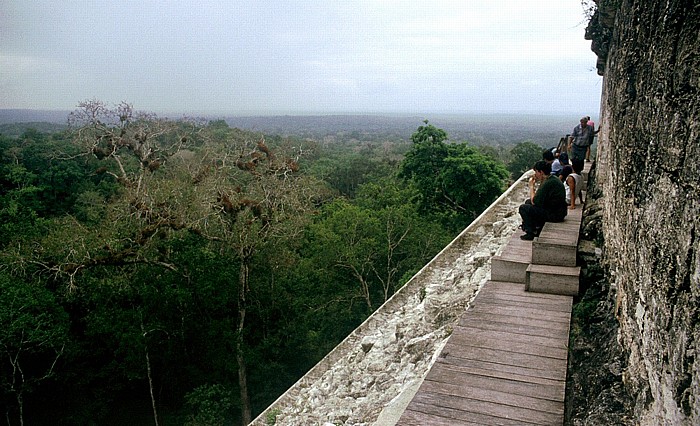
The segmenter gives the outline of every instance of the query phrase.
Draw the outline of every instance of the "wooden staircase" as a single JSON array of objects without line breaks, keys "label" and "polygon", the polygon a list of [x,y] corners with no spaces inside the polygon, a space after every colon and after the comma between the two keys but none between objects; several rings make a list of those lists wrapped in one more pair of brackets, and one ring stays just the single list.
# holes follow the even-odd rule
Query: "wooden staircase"
[{"label": "wooden staircase", "polygon": [[526,270],[525,285],[525,291],[573,296],[578,294],[580,267],[576,266],[576,256],[582,208],[570,210],[564,222],[557,223],[547,222],[538,237],[532,242],[532,261]]},{"label": "wooden staircase", "polygon": [[539,236],[532,241],[524,241],[519,238],[521,233],[517,232],[512,236],[502,253],[492,258],[491,280],[498,281],[524,283],[526,291],[573,296],[578,295],[578,279],[580,272],[580,267],[576,266],[576,254],[578,242],[579,230],[582,218],[582,205],[573,210],[569,210],[565,221],[556,223],[547,222],[543,228]]}]

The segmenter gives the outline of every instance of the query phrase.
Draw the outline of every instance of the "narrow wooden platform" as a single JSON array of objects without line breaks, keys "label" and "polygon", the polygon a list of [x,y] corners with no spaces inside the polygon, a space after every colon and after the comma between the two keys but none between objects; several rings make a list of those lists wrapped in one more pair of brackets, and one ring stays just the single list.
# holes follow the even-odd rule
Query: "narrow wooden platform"
[{"label": "narrow wooden platform", "polygon": [[402,425],[490,425],[563,424],[569,325],[572,297],[526,292],[523,284],[493,281],[488,281],[463,316],[414,398],[410,403],[397,424]]},{"label": "narrow wooden platform", "polygon": [[[569,211],[564,223],[546,223],[539,237],[532,242],[519,239],[522,232],[515,232],[500,254],[491,259],[491,280],[486,283],[464,314],[417,392],[398,421],[398,425],[433,425],[438,426],[485,425],[562,425],[564,421],[564,408],[570,321],[573,298],[577,293],[580,268],[576,266],[576,253],[583,206]],[[586,181],[592,163],[585,163],[584,182]]]}]

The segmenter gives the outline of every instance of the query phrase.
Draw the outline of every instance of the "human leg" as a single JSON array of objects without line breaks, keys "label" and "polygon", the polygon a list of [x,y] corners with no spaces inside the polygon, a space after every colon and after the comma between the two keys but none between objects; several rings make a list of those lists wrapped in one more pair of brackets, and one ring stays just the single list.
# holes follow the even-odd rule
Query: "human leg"
[{"label": "human leg", "polygon": [[586,155],[587,147],[585,146],[580,146],[573,144],[572,147],[571,160],[577,159],[584,160]]},{"label": "human leg", "polygon": [[538,235],[544,224],[546,219],[544,210],[531,204],[526,203],[520,206],[519,211],[523,222],[522,229],[527,233],[520,238],[527,240],[531,240]]}]

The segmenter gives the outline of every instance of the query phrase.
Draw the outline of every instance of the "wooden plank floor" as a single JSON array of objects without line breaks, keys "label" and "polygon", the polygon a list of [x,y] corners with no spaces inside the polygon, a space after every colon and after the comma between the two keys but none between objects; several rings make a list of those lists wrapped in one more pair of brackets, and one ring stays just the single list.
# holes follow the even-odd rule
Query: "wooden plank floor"
[{"label": "wooden plank floor", "polygon": [[479,293],[472,305],[465,313],[424,381],[397,424],[402,425],[553,425],[562,425],[564,418],[564,400],[569,328],[572,303],[572,297],[524,292],[524,284],[489,281]]},{"label": "wooden plank floor", "polygon": [[515,232],[504,249],[500,257],[502,260],[530,263],[532,256],[532,242],[523,240],[519,238],[523,231]]}]

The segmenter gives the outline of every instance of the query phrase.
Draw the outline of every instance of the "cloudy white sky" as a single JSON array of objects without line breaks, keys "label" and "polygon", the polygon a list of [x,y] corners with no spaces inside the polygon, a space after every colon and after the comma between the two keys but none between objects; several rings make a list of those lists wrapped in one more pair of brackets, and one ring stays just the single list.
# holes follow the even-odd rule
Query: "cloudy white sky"
[{"label": "cloudy white sky", "polygon": [[506,112],[563,113],[598,115],[602,82],[595,70],[596,58],[585,38],[585,18],[580,0],[451,0],[220,0],[118,0],[46,1],[38,0],[0,0],[0,108],[73,109],[81,100],[96,99],[112,104],[126,100],[140,110],[163,112],[296,114],[301,113],[380,112],[417,113]]}]

